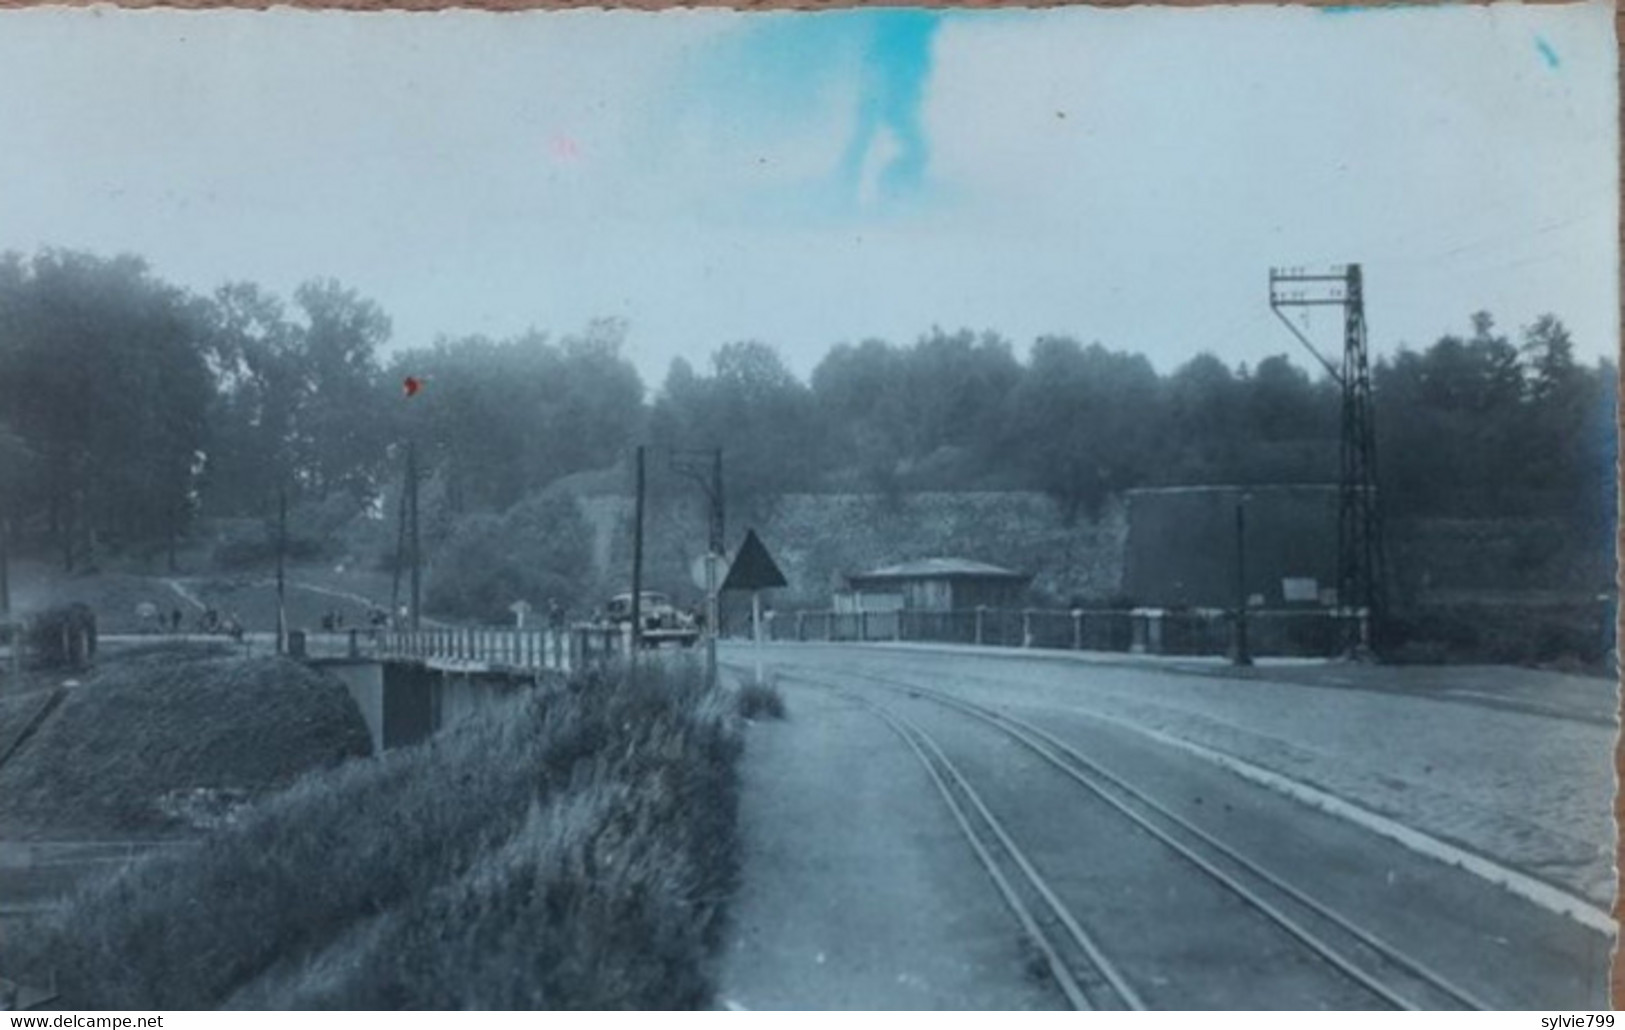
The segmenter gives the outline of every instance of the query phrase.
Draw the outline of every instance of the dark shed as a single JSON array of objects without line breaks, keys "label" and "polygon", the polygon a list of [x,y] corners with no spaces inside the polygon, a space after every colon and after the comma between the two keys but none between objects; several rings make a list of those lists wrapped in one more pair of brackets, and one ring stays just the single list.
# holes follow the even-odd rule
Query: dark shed
[{"label": "dark shed", "polygon": [[900,607],[912,611],[942,611],[971,609],[980,606],[993,608],[1018,606],[1032,576],[982,562],[956,558],[926,558],[893,565],[845,577],[863,609],[872,610]]}]

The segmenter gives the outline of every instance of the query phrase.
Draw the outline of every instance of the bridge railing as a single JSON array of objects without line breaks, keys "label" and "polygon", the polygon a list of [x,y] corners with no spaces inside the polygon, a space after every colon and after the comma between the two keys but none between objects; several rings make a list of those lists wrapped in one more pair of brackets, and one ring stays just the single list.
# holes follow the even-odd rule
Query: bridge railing
[{"label": "bridge railing", "polygon": [[558,630],[503,627],[435,627],[411,631],[387,631],[363,636],[350,653],[378,657],[410,659],[452,667],[464,666],[525,671],[567,672],[623,657],[629,649],[628,628],[584,623]]},{"label": "bridge railing", "polygon": [[[1191,656],[1224,655],[1235,645],[1235,613],[1220,609],[1018,609],[978,608],[942,611],[841,612],[822,610],[772,613],[766,621],[765,636],[770,640],[867,642],[910,641]],[[1247,617],[1249,648],[1252,654],[1267,656],[1332,657],[1341,652],[1352,621],[1364,619],[1363,615],[1322,609],[1249,611]]]},{"label": "bridge railing", "polygon": [[375,653],[380,656],[413,659],[448,665],[463,665],[522,670],[547,670],[566,671],[572,667],[570,633],[566,631],[504,627],[432,627],[413,631],[387,631],[378,635]]}]

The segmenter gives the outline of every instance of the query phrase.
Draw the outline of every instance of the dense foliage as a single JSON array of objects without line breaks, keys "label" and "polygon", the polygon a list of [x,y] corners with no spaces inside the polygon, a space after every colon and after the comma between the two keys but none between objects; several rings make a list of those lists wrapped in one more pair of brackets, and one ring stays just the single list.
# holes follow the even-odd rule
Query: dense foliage
[{"label": "dense foliage", "polygon": [[[998,335],[934,330],[912,343],[836,343],[803,383],[767,342],[725,343],[703,368],[678,359],[652,396],[622,351],[626,327],[606,321],[556,341],[535,332],[500,342],[472,336],[389,353],[390,320],[375,304],[332,280],[304,284],[290,307],[251,284],[233,284],[200,298],[156,279],[139,259],[50,251],[0,261],[0,513],[24,539],[52,545],[68,568],[93,562],[97,546],[160,552],[204,515],[270,518],[286,493],[296,526],[333,526],[362,515],[393,525],[406,442],[416,442],[428,489],[425,528],[430,547],[499,558],[488,532],[515,518],[512,509],[563,477],[615,467],[635,442],[678,448],[724,447],[729,503],[749,503],[789,492],[1029,489],[1049,494],[1069,520],[1096,511],[1107,497],[1133,486],[1241,482],[1332,482],[1337,472],[1339,389],[1283,355],[1238,368],[1205,353],[1162,375],[1141,355],[1064,337],[1043,337],[1024,355]],[[1600,530],[1613,523],[1614,367],[1581,365],[1563,323],[1547,315],[1510,338],[1479,312],[1467,334],[1383,356],[1374,371],[1382,482],[1391,511],[1401,514],[1577,517]],[[569,576],[553,555],[533,576]],[[402,396],[407,374],[424,384],[415,399]],[[476,584],[446,583],[440,590],[485,590]],[[580,529],[555,511],[572,541]]]}]

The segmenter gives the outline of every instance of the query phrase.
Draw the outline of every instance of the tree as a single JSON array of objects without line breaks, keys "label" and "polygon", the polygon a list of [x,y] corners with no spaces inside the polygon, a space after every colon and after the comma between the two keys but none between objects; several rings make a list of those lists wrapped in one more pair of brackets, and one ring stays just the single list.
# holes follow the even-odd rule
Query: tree
[{"label": "tree", "polygon": [[1006,398],[1021,378],[1021,369],[1008,342],[991,333],[977,337],[965,330],[951,335],[935,329],[904,354],[904,390],[899,398],[906,423],[913,431],[910,457],[922,457],[944,446],[983,448],[995,438],[1004,415]]},{"label": "tree", "polygon": [[1044,337],[1035,343],[1027,372],[1010,397],[1006,454],[1026,472],[1029,484],[1053,496],[1069,523],[1082,513],[1096,513],[1107,496],[1138,485],[1152,462],[1160,405],[1159,379],[1144,356],[1109,351],[1097,343],[1085,348],[1068,337]]},{"label": "tree", "polygon": [[0,264],[0,417],[35,457],[31,499],[22,515],[41,518],[70,569],[102,542],[117,545],[172,541],[191,516],[212,387],[203,341],[207,331],[200,307],[184,293],[154,279],[140,259],[129,256],[106,259],[65,251],[43,251],[27,262],[12,255]]},{"label": "tree", "polygon": [[[1614,490],[1617,434],[1613,417],[1617,389],[1613,366],[1603,362],[1595,369],[1585,369],[1574,360],[1572,336],[1560,320],[1548,313],[1524,330],[1520,351],[1525,356],[1527,413],[1517,455],[1528,486],[1549,496],[1551,506],[1577,513],[1613,513],[1616,505]],[[1612,528],[1612,518],[1605,518],[1602,528]]]},{"label": "tree", "polygon": [[627,330],[624,322],[598,319],[579,335],[565,337],[560,344],[557,376],[544,383],[547,406],[544,426],[548,441],[547,466],[536,482],[545,482],[562,475],[604,467],[616,461],[633,441],[643,436],[645,416],[645,386],[632,364],[623,354]]},{"label": "tree", "polygon": [[847,485],[857,489],[893,493],[898,487],[899,463],[908,452],[910,434],[902,399],[907,395],[904,354],[883,340],[870,339],[857,346],[840,344],[830,350],[812,372],[811,394],[827,431],[827,458],[830,469],[848,470]]},{"label": "tree", "polygon": [[523,599],[539,609],[553,599],[570,608],[587,600],[585,592],[591,564],[591,532],[574,501],[566,495],[542,493],[527,498],[500,516],[481,513],[464,518],[431,567],[426,604],[432,610],[448,616],[478,619],[487,623],[511,620],[510,604]]},{"label": "tree", "polygon": [[297,497],[302,459],[317,448],[303,420],[311,380],[298,327],[287,320],[281,302],[249,282],[223,285],[212,298],[208,346],[217,385],[210,409],[210,429],[204,471],[207,506],[213,513],[229,515],[266,515],[284,488]]},{"label": "tree", "polygon": [[1545,374],[1524,365],[1519,349],[1495,331],[1493,319],[1483,311],[1472,316],[1473,333],[1470,337],[1444,336],[1421,354],[1404,349],[1374,368],[1374,397],[1378,413],[1379,467],[1389,504],[1395,508],[1469,515],[1550,507],[1536,493],[1573,474],[1563,450],[1579,431],[1538,397],[1554,397],[1574,387],[1565,360],[1566,336],[1557,320],[1543,321],[1526,333],[1524,352],[1548,367]]},{"label": "tree", "polygon": [[411,374],[428,384],[416,398],[393,406],[403,416],[394,438],[415,437],[425,460],[445,477],[449,501],[456,512],[504,510],[522,497],[560,477],[613,464],[640,430],[644,421],[642,380],[621,353],[625,329],[617,322],[599,322],[555,345],[536,332],[498,343],[479,337],[439,341],[433,349],[401,352],[392,363],[392,384]]},{"label": "tree", "polygon": [[1160,449],[1168,460],[1150,473],[1156,481],[1167,484],[1233,483],[1245,448],[1243,388],[1227,365],[1209,353],[1202,353],[1176,369],[1163,386],[1165,413]]},{"label": "tree", "polygon": [[775,349],[758,341],[730,343],[713,353],[711,375],[700,377],[686,362],[674,363],[651,415],[650,430],[664,445],[674,447],[722,447],[725,451],[726,483],[730,504],[765,502],[784,493],[807,488],[823,469],[819,451],[820,423],[811,392],[786,368]]},{"label": "tree", "polygon": [[16,518],[23,510],[24,502],[37,475],[36,456],[27,443],[4,424],[0,422],[0,532],[4,532],[6,523]]},{"label": "tree", "polygon": [[305,317],[300,347],[306,378],[306,394],[300,420],[303,449],[297,471],[306,488],[320,498],[340,488],[362,501],[375,493],[386,441],[382,433],[377,349],[390,338],[390,321],[377,305],[331,279],[306,282],[295,291],[295,301]]}]

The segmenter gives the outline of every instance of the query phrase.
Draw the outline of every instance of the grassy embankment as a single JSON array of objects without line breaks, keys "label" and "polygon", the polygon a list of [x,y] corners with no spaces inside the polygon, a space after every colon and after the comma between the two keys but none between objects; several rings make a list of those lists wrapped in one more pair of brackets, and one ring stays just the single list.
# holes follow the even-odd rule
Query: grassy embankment
[{"label": "grassy embankment", "polygon": [[366,726],[339,684],[297,663],[273,658],[239,659],[223,649],[156,642],[151,646],[76,675],[82,685],[53,690],[57,677],[34,676],[44,688],[8,696],[0,715],[21,714],[58,692],[57,707],[0,768],[0,825],[8,836],[124,839],[192,832],[183,812],[206,794],[237,800],[252,798],[288,786],[301,774],[371,752]]},{"label": "grassy embankment", "polygon": [[[14,611],[25,614],[72,602],[88,604],[95,612],[101,634],[147,633],[154,627],[137,616],[137,606],[149,602],[165,615],[179,609],[185,630],[195,632],[202,611],[197,604],[213,607],[223,615],[234,613],[249,631],[266,632],[275,629],[277,607],[274,564],[251,570],[213,570],[203,559],[172,576],[153,571],[123,571],[109,568],[93,573],[65,574],[47,560],[14,560],[12,582]],[[290,628],[316,630],[326,612],[342,612],[348,626],[365,627],[371,604],[387,606],[393,589],[389,574],[350,569],[340,572],[325,564],[290,565],[287,573],[286,612]]]},{"label": "grassy embankment", "polygon": [[622,677],[593,677],[554,693],[524,693],[487,716],[459,724],[425,744],[308,776],[181,854],[155,856],[83,891],[13,954],[17,976],[39,981],[54,968],[64,1004],[76,1008],[187,1009],[222,1007],[427,1008],[696,1007],[710,1002],[709,956],[719,942],[722,913],[734,876],[738,733],[724,696],[706,692],[693,672],[649,670],[634,686]]}]

